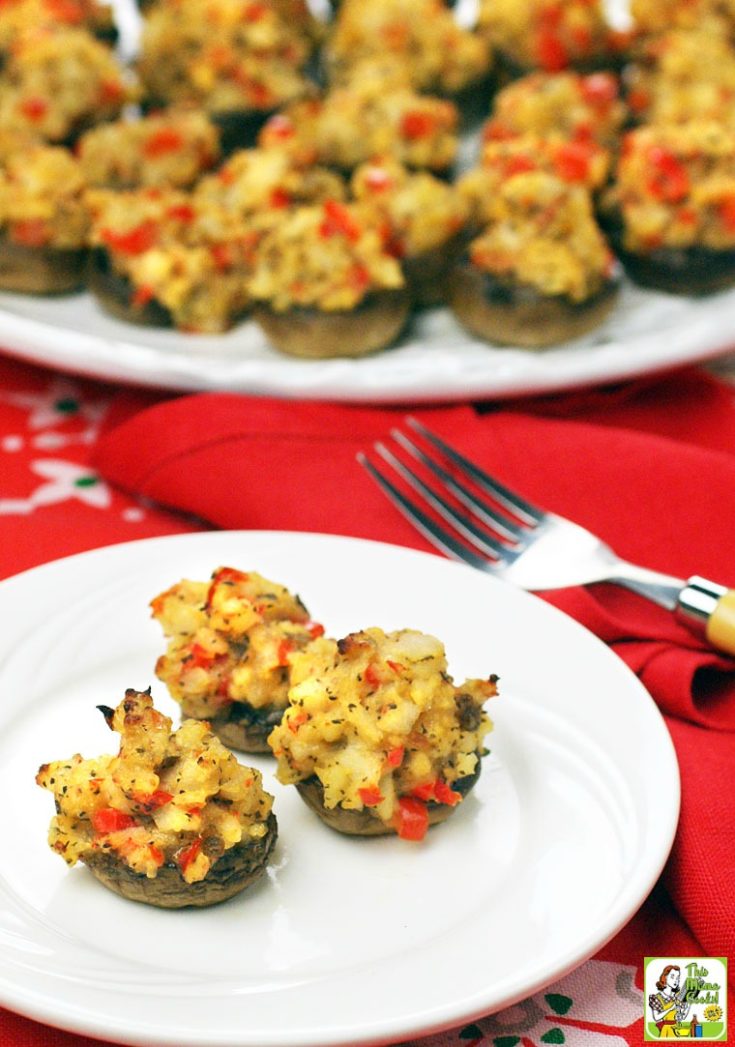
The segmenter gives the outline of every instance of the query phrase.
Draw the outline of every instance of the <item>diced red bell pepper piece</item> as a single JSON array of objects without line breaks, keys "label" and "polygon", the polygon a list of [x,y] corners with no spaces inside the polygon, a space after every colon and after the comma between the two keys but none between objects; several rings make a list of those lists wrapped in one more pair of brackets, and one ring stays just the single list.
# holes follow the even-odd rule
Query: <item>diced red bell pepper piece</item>
[{"label": "diced red bell pepper piece", "polygon": [[151,857],[154,861],[158,867],[163,865],[165,860],[165,856],[163,852],[156,846],[151,844],[149,847],[149,852]]},{"label": "diced red bell pepper piece", "polygon": [[377,786],[358,788],[358,794],[363,803],[367,807],[373,807],[378,805],[383,801],[384,797]]},{"label": "diced red bell pepper piece", "polygon": [[486,142],[501,141],[507,141],[517,137],[517,133],[496,119],[489,119],[483,126],[481,133],[482,141]]},{"label": "diced red bell pepper piece", "polygon": [[164,127],[154,132],[148,137],[143,146],[143,151],[144,155],[150,158],[154,158],[178,151],[183,144],[183,139],[181,134],[173,128],[166,128]]},{"label": "diced red bell pepper piece", "polygon": [[245,91],[249,99],[256,108],[266,109],[272,106],[274,100],[273,93],[267,85],[258,80],[251,79],[250,77],[238,75],[236,73],[234,78]]},{"label": "diced red bell pepper piece", "polygon": [[582,54],[587,54],[591,50],[593,42],[592,34],[588,26],[580,25],[580,26],[570,26],[570,34],[578,52]]},{"label": "diced red bell pepper piece", "polygon": [[196,643],[192,643],[189,648],[188,654],[185,659],[186,668],[210,668],[219,656],[209,651],[208,651],[200,645]]},{"label": "diced red bell pepper piece", "polygon": [[248,4],[247,4],[243,12],[243,20],[247,22],[253,23],[262,19],[267,12],[267,8],[265,4],[260,2],[253,2]]},{"label": "diced red bell pepper piece", "polygon": [[384,249],[389,256],[399,259],[404,258],[406,253],[405,246],[399,237],[397,231],[387,222],[382,222],[379,227],[379,231]]},{"label": "diced red bell pepper piece", "polygon": [[562,42],[554,32],[548,29],[541,29],[536,40],[536,56],[539,64],[546,72],[559,72],[565,69],[569,63],[569,58]]},{"label": "diced red bell pepper piece", "polygon": [[533,172],[536,168],[536,163],[530,156],[517,155],[508,158],[505,164],[505,173],[506,177],[511,177],[522,173]]},{"label": "diced red bell pepper piece", "polygon": [[374,688],[379,686],[381,682],[381,678],[377,671],[375,666],[371,663],[367,667],[363,675],[365,681],[369,686]]},{"label": "diced red bell pepper piece", "polygon": [[116,105],[122,102],[125,96],[125,91],[123,85],[119,81],[113,80],[105,80],[100,84],[99,95],[99,102],[103,105]]},{"label": "diced red bell pepper piece", "polygon": [[45,0],[45,6],[55,20],[70,25],[80,24],[84,18],[84,14],[79,4],[72,0]]},{"label": "diced red bell pepper piece", "polygon": [[222,567],[214,575],[212,579],[212,584],[229,583],[246,582],[249,578],[249,574],[229,567]]},{"label": "diced red bell pepper piece", "polygon": [[270,207],[274,209],[281,210],[288,208],[291,203],[291,196],[286,190],[281,187],[276,187],[270,192],[269,203]]},{"label": "diced red bell pepper piece", "polygon": [[358,263],[353,265],[349,273],[348,280],[351,287],[358,293],[364,292],[369,286],[371,282],[371,276],[369,271],[366,266]]},{"label": "diced red bell pepper piece", "polygon": [[230,245],[222,243],[210,245],[210,254],[218,271],[225,272],[233,266],[234,262],[234,258],[233,251]]},{"label": "diced red bell pepper piece", "polygon": [[393,749],[388,752],[385,761],[386,767],[393,768],[399,767],[403,761],[405,753],[405,748],[401,746]]},{"label": "diced red bell pepper piece", "polygon": [[559,146],[554,155],[554,165],[557,173],[562,180],[573,183],[584,183],[590,177],[590,168],[593,151],[587,144],[577,141],[569,141]]},{"label": "diced red bell pepper piece", "polygon": [[157,809],[169,803],[173,798],[174,795],[164,790],[157,790],[148,794],[136,792],[132,794],[134,802],[147,813]]},{"label": "diced red bell pepper piece", "polygon": [[348,209],[340,202],[333,200],[327,200],[324,204],[324,218],[319,229],[320,234],[324,239],[337,235],[342,235],[352,242],[356,242],[361,237],[361,229]]},{"label": "diced red bell pepper piece", "polygon": [[302,709],[292,717],[287,717],[286,722],[289,730],[292,734],[296,734],[299,727],[309,719],[308,713]]},{"label": "diced red bell pepper piece", "polygon": [[284,638],[279,642],[277,654],[279,667],[284,667],[289,665],[288,656],[294,649],[293,643],[289,638]]},{"label": "diced red bell pepper piece", "polygon": [[650,107],[652,99],[650,93],[642,88],[633,88],[628,93],[626,97],[626,102],[629,108],[635,113],[642,113]]},{"label": "diced red bell pepper piece", "polygon": [[419,841],[425,837],[429,825],[427,807],[421,800],[410,797],[400,797],[394,822],[396,830],[400,838],[407,840]]},{"label": "diced red bell pepper piece", "polygon": [[248,574],[229,567],[224,567],[215,572],[208,590],[206,605],[207,609],[211,608],[211,604],[216,587],[221,584],[233,584],[246,582],[250,578]]},{"label": "diced red bell pepper piece", "polygon": [[138,824],[133,816],[113,808],[104,808],[92,813],[91,820],[94,829],[97,833],[104,834],[110,833],[134,827]]},{"label": "diced red bell pepper piece", "polygon": [[679,202],[687,196],[690,190],[690,180],[687,170],[674,154],[662,147],[657,146],[650,149],[648,153],[648,159],[651,166],[651,176],[648,182],[648,190],[655,199],[671,203]]},{"label": "diced red bell pepper piece", "polygon": [[547,28],[557,28],[561,24],[563,12],[563,0],[548,0],[540,5],[539,18],[539,22]]},{"label": "diced red bell pepper piece", "polygon": [[439,777],[434,784],[434,798],[438,803],[450,806],[454,806],[462,800],[462,795],[450,787],[447,782]]},{"label": "diced red bell pepper piece", "polygon": [[186,224],[190,223],[195,219],[196,215],[195,209],[189,204],[178,204],[167,209],[166,216],[175,221],[179,221]]},{"label": "diced red bell pepper piece", "polygon": [[175,858],[181,869],[185,873],[188,867],[197,857],[201,851],[202,845],[202,838],[198,837],[189,845],[181,850],[176,854]]},{"label": "diced red bell pepper piece", "polygon": [[157,232],[155,224],[151,222],[144,222],[122,234],[110,229],[103,229],[100,236],[108,247],[123,254],[136,255],[144,253],[154,246]]},{"label": "diced red bell pepper piece", "polygon": [[20,109],[24,116],[33,122],[37,122],[41,121],[48,111],[48,104],[45,99],[38,97],[29,97],[21,101],[20,105]]},{"label": "diced red bell pepper piece", "polygon": [[386,23],[380,28],[380,37],[384,43],[387,49],[392,51],[405,49],[407,41],[410,37],[411,31],[410,26],[407,20],[396,19],[396,20]]},{"label": "diced red bell pepper piece", "polygon": [[131,304],[133,307],[142,308],[150,302],[155,296],[154,290],[149,286],[143,285],[135,289],[131,298]]},{"label": "diced red bell pepper piece", "polygon": [[400,127],[402,136],[409,140],[414,140],[425,138],[434,133],[436,125],[434,117],[431,113],[416,110],[405,113],[402,119]]},{"label": "diced red bell pepper piece", "polygon": [[49,231],[46,220],[39,218],[14,221],[9,228],[10,238],[16,243],[29,247],[41,247],[48,243],[49,237]]},{"label": "diced red bell pepper piece", "polygon": [[461,801],[462,797],[460,793],[455,791],[441,778],[434,779],[434,781],[420,785],[411,790],[411,796],[426,802],[433,801],[437,803],[454,806]]}]

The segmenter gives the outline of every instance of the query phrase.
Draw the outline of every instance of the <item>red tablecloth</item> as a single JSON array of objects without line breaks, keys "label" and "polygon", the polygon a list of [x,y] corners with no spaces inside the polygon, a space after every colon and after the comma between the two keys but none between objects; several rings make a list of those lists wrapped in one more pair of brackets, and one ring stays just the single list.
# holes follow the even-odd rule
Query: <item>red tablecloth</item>
[{"label": "red tablecloth", "polygon": [[[381,497],[354,463],[354,452],[382,435],[403,411],[294,403],[229,396],[182,397],[116,389],[0,359],[0,578],[56,557],[112,543],[215,526],[315,530],[354,534],[425,548],[424,543]],[[644,956],[727,956],[735,942],[735,662],[715,655],[661,610],[624,591],[603,586],[554,594],[548,597],[600,635],[638,673],[666,715],[682,766],[684,812],[676,843],[663,879],[636,917],[597,957],[526,1003],[421,1043],[516,1045],[560,1043],[597,1045],[638,1044],[643,1036],[642,962]],[[730,539],[735,510],[735,397],[731,389],[696,371],[617,388],[510,406],[418,408],[440,432],[535,499],[596,529],[627,557],[678,574],[702,573],[735,585],[735,547]],[[0,1010],[0,1047],[79,1046],[90,1041]]]}]

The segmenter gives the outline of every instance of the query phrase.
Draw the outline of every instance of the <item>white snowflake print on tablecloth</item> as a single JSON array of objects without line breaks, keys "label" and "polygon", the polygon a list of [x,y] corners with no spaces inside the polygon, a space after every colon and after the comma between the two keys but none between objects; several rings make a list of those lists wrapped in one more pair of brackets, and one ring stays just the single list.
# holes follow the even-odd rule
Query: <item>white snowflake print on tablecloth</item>
[{"label": "white snowflake print on tablecloth", "polygon": [[78,500],[91,507],[106,510],[111,504],[111,494],[108,486],[87,467],[70,462],[52,459],[31,461],[30,467],[33,472],[44,478],[45,482],[36,487],[28,497],[0,499],[0,515],[27,515],[42,507],[53,505],[71,500]]},{"label": "white snowflake print on tablecloth", "polygon": [[[85,397],[79,384],[62,377],[53,377],[43,390],[7,392],[0,392],[0,401],[25,411],[25,429],[30,433],[28,437],[13,433],[5,436],[2,443],[2,449],[9,452],[21,450],[27,438],[32,446],[40,450],[55,450],[73,444],[91,444],[96,440],[101,422],[110,404],[106,399],[96,399]],[[54,432],[55,427],[65,427],[65,432]],[[67,425],[70,421],[76,423],[71,431]]]},{"label": "white snowflake print on tablecloth", "polygon": [[416,1042],[421,1047],[548,1047],[553,1044],[569,1047],[627,1047],[642,1040],[642,1033],[632,1039],[633,1027],[643,1016],[643,993],[634,985],[635,967],[598,960],[591,960],[544,990],[514,1006],[448,1033],[439,1034]]},{"label": "white snowflake print on tablecloth", "polygon": [[[98,439],[101,423],[109,408],[109,401],[93,391],[85,391],[84,386],[63,376],[51,376],[41,388],[0,390],[0,404],[9,407],[3,414],[4,433],[0,431],[0,516],[26,516],[44,508],[72,502],[97,510],[114,510],[115,503],[110,488],[87,463],[91,450]],[[133,504],[122,507],[121,516],[128,523],[138,523],[146,518],[145,508],[137,498]],[[69,457],[43,456],[38,452],[53,452],[65,449]]]}]

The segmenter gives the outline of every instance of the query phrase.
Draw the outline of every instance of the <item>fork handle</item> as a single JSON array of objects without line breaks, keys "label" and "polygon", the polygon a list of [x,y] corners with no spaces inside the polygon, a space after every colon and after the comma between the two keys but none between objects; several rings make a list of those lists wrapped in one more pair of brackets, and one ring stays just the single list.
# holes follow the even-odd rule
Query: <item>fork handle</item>
[{"label": "fork handle", "polygon": [[677,612],[682,619],[702,632],[712,646],[731,655],[735,655],[735,589],[730,589],[699,576],[695,576],[689,579],[679,594]]}]

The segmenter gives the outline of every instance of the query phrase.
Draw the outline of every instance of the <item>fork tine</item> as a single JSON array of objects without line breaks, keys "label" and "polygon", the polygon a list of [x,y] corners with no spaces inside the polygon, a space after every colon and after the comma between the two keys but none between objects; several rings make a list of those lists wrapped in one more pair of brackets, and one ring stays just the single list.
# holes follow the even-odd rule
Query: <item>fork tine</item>
[{"label": "fork tine", "polygon": [[467,517],[460,516],[452,506],[403,463],[383,444],[379,442],[373,445],[378,454],[400,475],[413,490],[421,492],[430,505],[471,543],[480,550],[500,558],[507,558],[510,550],[495,538],[479,528]]},{"label": "fork tine", "polygon": [[400,445],[422,463],[449,488],[459,501],[482,519],[500,535],[515,542],[523,539],[528,533],[528,525],[516,524],[507,517],[501,515],[488,503],[480,499],[455,478],[404,434],[400,430],[392,429],[391,434]]},{"label": "fork tine", "polygon": [[409,499],[371,463],[363,453],[359,452],[356,457],[358,461],[395,505],[424,535],[428,541],[450,558],[466,563],[475,568],[493,573],[493,564],[466,547]]},{"label": "fork tine", "polygon": [[532,525],[540,523],[547,514],[494,479],[468,459],[452,448],[413,417],[406,417],[406,423],[433,445],[451,461],[469,474],[478,485],[506,508],[515,514],[522,520]]}]

